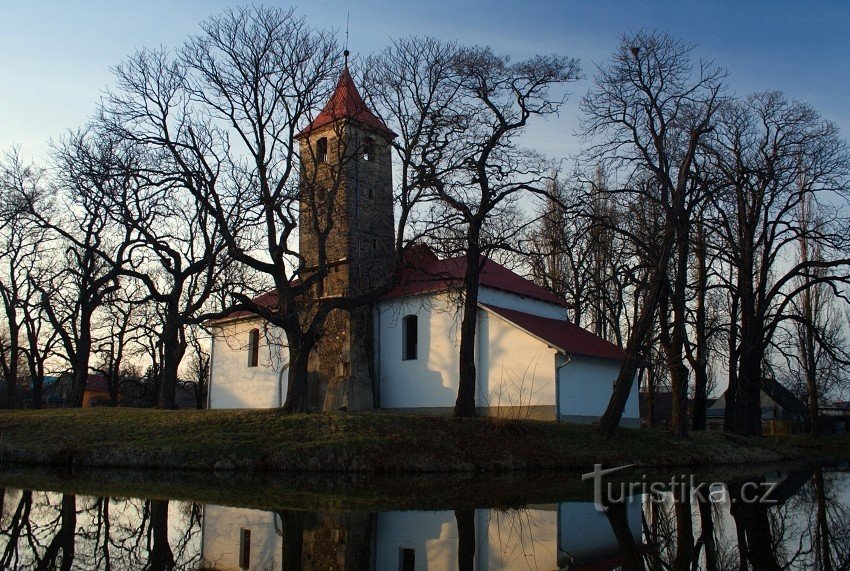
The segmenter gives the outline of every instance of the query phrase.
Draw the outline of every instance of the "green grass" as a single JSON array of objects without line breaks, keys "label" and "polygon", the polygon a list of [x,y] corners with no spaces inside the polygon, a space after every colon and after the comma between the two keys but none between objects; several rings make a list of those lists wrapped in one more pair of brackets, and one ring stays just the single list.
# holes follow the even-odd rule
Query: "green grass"
[{"label": "green grass", "polygon": [[177,411],[99,408],[0,412],[0,460],[13,463],[67,465],[91,467],[210,469],[220,460],[232,461],[239,470],[380,472],[483,471],[584,468],[600,462],[609,465],[633,463],[645,466],[689,466],[779,461],[804,457],[804,451],[780,442],[739,438],[719,433],[694,433],[688,441],[675,440],[663,430],[621,429],[614,439],[606,440],[587,426],[523,420],[465,419],[389,414],[382,412],[285,415],[277,411]]}]

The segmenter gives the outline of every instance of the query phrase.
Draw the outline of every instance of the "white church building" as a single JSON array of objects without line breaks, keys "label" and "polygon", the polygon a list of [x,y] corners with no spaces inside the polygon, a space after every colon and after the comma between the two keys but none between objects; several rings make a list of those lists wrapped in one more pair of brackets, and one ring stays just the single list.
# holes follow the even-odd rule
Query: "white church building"
[{"label": "white church building", "polygon": [[[608,403],[624,354],[619,347],[567,321],[567,309],[553,294],[489,259],[485,261],[481,276],[478,323],[476,334],[477,405],[482,413],[507,417],[586,422],[598,420]],[[376,393],[379,408],[392,411],[437,414],[449,414],[457,397],[458,384],[461,307],[457,286],[464,273],[463,258],[441,260],[424,247],[419,269],[405,272],[400,285],[374,305]],[[286,334],[251,315],[242,314],[216,322],[213,328],[212,372],[209,392],[210,408],[266,408],[282,406],[286,393]],[[626,426],[640,426],[636,383],[620,424]]]},{"label": "white church building", "polygon": [[[476,405],[482,415],[588,423],[599,419],[607,405],[625,353],[619,347],[569,322],[565,304],[550,292],[487,258],[481,271],[476,339]],[[343,346],[330,352],[346,371],[369,371],[373,407],[388,411],[446,415],[453,409],[458,392],[460,327],[462,308],[458,291],[465,271],[465,258],[440,259],[424,245],[415,246],[397,287],[371,306],[350,315],[340,327]],[[347,183],[339,204],[343,222],[329,239],[340,254],[335,282],[352,291],[356,286],[353,275],[373,281],[386,276],[386,263],[375,258],[392,253],[393,218],[391,140],[395,135],[367,109],[345,68],[335,92],[322,113],[299,135],[304,157],[315,147],[322,149],[322,160],[333,161],[331,149],[347,145],[345,138],[368,141],[368,156],[346,156]],[[279,407],[284,403],[287,386],[286,334],[254,315],[238,312],[210,324],[213,335],[209,407],[214,409]],[[621,421],[622,426],[639,426],[638,387],[635,382]],[[346,395],[318,405],[326,411],[346,407]],[[301,226],[301,253],[309,263],[311,239]],[[353,355],[367,355],[368,364],[344,362]],[[259,303],[275,303],[276,294],[271,292],[255,300]]]}]

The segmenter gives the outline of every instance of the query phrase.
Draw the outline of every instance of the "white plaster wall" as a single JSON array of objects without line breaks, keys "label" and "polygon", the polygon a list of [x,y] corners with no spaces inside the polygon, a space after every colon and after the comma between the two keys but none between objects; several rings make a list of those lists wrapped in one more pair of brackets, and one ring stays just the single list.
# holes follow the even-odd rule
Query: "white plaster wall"
[{"label": "white plaster wall", "polygon": [[[210,408],[216,409],[239,408],[269,408],[281,406],[281,396],[285,398],[287,386],[286,372],[287,354],[285,333],[278,328],[266,325],[260,320],[249,320],[227,324],[213,328],[212,370],[210,388]],[[248,341],[250,329],[258,328],[260,332],[259,363],[257,367],[248,367]]]},{"label": "white plaster wall", "polygon": [[[379,368],[380,400],[382,408],[452,407],[457,397],[458,379],[458,355],[460,339],[459,311],[448,294],[412,296],[388,300],[379,304],[376,311]],[[418,359],[402,360],[402,318],[411,314],[418,315]]]},{"label": "white plaster wall", "polygon": [[454,511],[433,511],[429,512],[397,511],[377,513],[376,537],[375,570],[390,570],[399,569],[400,548],[415,549],[415,570],[448,569],[457,568],[458,554],[458,534]]},{"label": "white plaster wall", "polygon": [[563,306],[547,302],[510,293],[502,290],[481,286],[479,290],[479,303],[489,305],[511,309],[534,315],[556,319],[568,319],[567,308]]},{"label": "white plaster wall", "polygon": [[478,372],[479,376],[477,402],[479,406],[554,406],[556,401],[555,357],[556,351],[545,343],[523,331],[493,312],[481,308],[479,312],[478,335]]},{"label": "white plaster wall", "polygon": [[[617,361],[572,355],[569,363],[559,368],[558,372],[559,384],[558,409],[559,415],[567,420],[590,422],[601,417],[611,397],[614,383],[619,373],[621,363]],[[633,382],[632,390],[623,412],[621,424],[639,426],[638,382]],[[563,358],[558,358],[558,365],[563,364]]]},{"label": "white plaster wall", "polygon": [[275,514],[271,512],[240,508],[226,507],[209,504],[204,507],[204,514],[202,526],[202,560],[212,568],[223,571],[240,570],[239,563],[240,535],[241,529],[251,529],[250,562],[249,570],[279,569],[281,564],[279,560],[282,549],[282,539],[275,529]]},{"label": "white plaster wall", "polygon": [[558,512],[556,504],[550,506],[531,506],[516,510],[476,510],[476,569],[485,570],[520,571],[559,569],[558,558]]}]

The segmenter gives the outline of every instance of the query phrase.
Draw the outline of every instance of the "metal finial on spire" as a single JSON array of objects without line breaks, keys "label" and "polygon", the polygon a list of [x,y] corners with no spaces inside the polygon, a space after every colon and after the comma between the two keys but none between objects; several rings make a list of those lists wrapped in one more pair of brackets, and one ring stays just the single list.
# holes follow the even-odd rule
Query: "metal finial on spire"
[{"label": "metal finial on spire", "polygon": [[348,58],[350,54],[348,49],[349,39],[349,29],[350,15],[350,11],[347,11],[346,24],[346,31],[345,48],[343,53],[344,55],[344,59],[345,67],[348,68]]}]

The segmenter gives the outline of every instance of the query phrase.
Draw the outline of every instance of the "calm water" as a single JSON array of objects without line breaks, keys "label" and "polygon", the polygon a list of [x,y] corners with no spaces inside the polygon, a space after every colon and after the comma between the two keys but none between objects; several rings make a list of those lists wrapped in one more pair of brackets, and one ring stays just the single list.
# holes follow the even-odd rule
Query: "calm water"
[{"label": "calm water", "polygon": [[606,477],[600,487],[604,511],[596,504],[592,482],[582,482],[580,473],[553,473],[503,476],[351,477],[323,476],[220,475],[113,471],[65,473],[7,467],[0,473],[2,516],[0,523],[0,566],[4,569],[325,569],[506,569],[785,569],[850,569],[850,474],[844,466],[794,466],[724,469],[690,475],[670,472],[628,472]]}]

